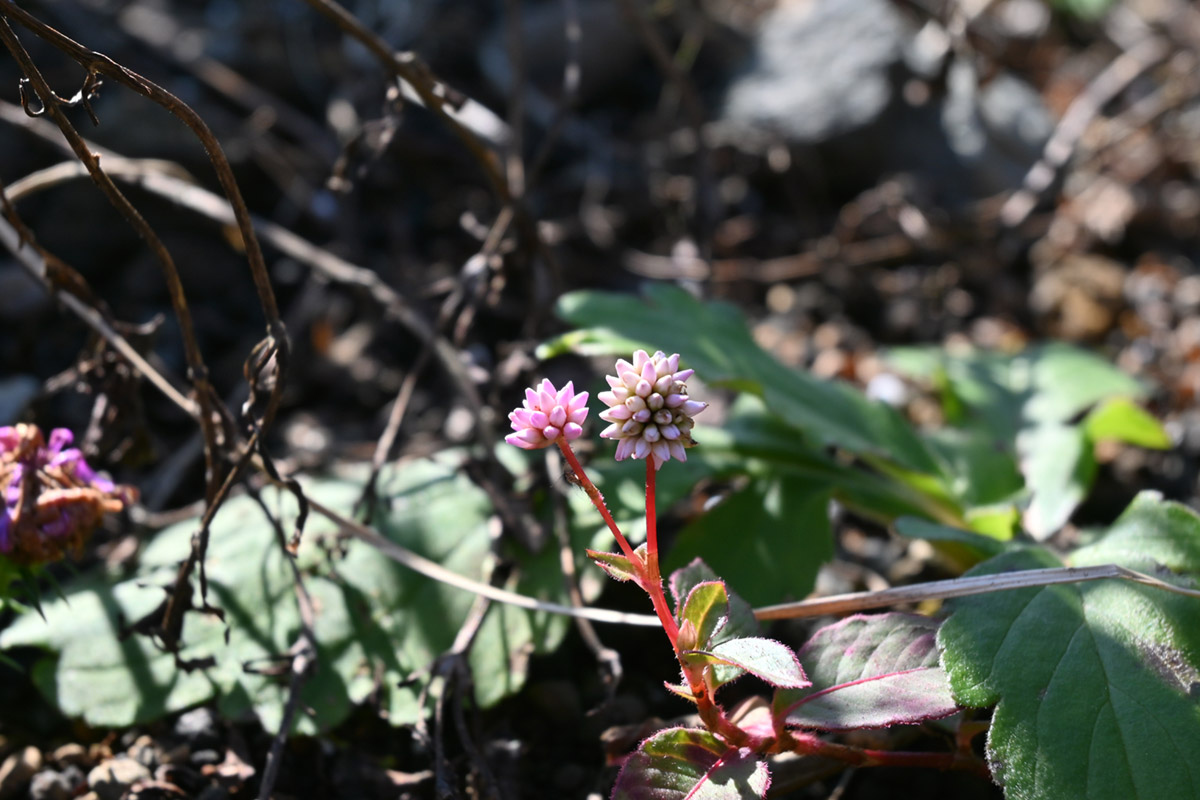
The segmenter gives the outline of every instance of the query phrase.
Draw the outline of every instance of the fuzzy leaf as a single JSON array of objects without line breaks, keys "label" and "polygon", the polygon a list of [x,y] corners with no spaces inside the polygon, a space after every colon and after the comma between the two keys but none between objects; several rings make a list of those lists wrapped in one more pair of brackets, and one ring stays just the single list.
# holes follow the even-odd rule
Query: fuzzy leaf
[{"label": "fuzzy leaf", "polygon": [[[986,751],[994,773],[1009,798],[1041,800],[1076,797],[1092,800],[1138,800],[1200,796],[1200,625],[1200,601],[1124,581],[1109,580],[995,593],[949,601],[950,616],[938,636],[955,698],[967,706],[996,705]],[[1115,562],[1193,587],[1200,572],[1200,519],[1186,507],[1143,493],[1099,541],[1076,552],[1070,562],[1077,566]],[[979,566],[973,575],[1061,565],[1047,550],[1032,548],[999,556]]]},{"label": "fuzzy leaf", "polygon": [[696,558],[687,565],[671,572],[668,583],[675,602],[677,618],[681,617],[684,605],[692,590],[698,585],[704,582],[716,582],[721,580],[712,569],[700,558]]},{"label": "fuzzy leaf", "polygon": [[[87,574],[65,585],[66,599],[43,598],[46,620],[26,613],[0,634],[0,649],[34,645],[56,654],[35,664],[34,682],[67,716],[81,717],[90,725],[119,727],[147,721],[217,697],[222,712],[231,716],[254,710],[267,730],[277,730],[287,691],[287,681],[242,668],[274,663],[289,650],[300,624],[291,571],[278,546],[275,531],[254,499],[244,497],[228,500],[212,523],[208,555],[209,600],[226,612],[230,637],[221,621],[194,612],[185,616],[183,659],[215,658],[213,667],[187,672],[142,636],[118,637],[123,624],[146,617],[160,602],[188,548],[196,521],[187,521],[159,532],[144,550],[136,578],[115,583],[101,575]],[[301,703],[315,711],[315,717],[300,715],[297,730],[313,733],[341,722],[355,704],[376,692],[393,725],[410,724],[421,717],[420,682],[405,683],[448,647],[475,600],[472,594],[427,579],[390,562],[366,544],[350,541],[343,556],[330,565],[315,541],[335,531],[316,517],[310,521],[300,556],[314,603],[319,668],[306,683]],[[376,511],[376,527],[387,536],[461,574],[479,577],[492,554],[486,523],[492,510],[485,494],[460,473],[456,459],[413,462],[394,473],[385,472],[378,489],[388,502]],[[523,685],[528,654],[556,643],[566,630],[562,621],[508,607],[493,606],[482,624],[468,656],[475,675],[476,702],[492,705]],[[349,514],[368,469],[359,469],[345,477],[307,480],[306,492],[328,506]],[[262,501],[289,524],[296,514],[291,496],[266,489]],[[523,590],[557,598],[551,591],[526,585]]]},{"label": "fuzzy leaf", "polygon": [[[728,607],[725,621],[717,629],[712,639],[713,644],[736,638],[753,637],[759,632],[759,626],[751,606],[738,595],[724,586]],[[686,606],[686,600],[694,588],[704,582],[722,582],[702,559],[696,559],[687,566],[676,570],[670,576],[669,585],[676,602],[677,609],[681,609],[681,601]]]},{"label": "fuzzy leaf", "polygon": [[713,635],[728,612],[729,602],[725,585],[719,581],[711,581],[698,584],[690,591],[681,616],[682,621],[691,623],[695,628],[697,636],[697,649],[708,649]]},{"label": "fuzzy leaf", "polygon": [[831,731],[884,727],[946,717],[959,709],[950,693],[945,673],[939,665],[935,639],[938,623],[926,617],[898,612],[870,616],[856,615],[819,630],[798,653],[802,663],[807,664],[812,686],[806,689],[777,691],[773,704],[775,716],[784,715],[789,726]]},{"label": "fuzzy leaf", "polygon": [[[606,335],[614,337],[612,353],[627,353],[628,339],[644,343],[651,350],[678,351],[703,381],[729,385],[761,395],[769,409],[820,443],[874,455],[919,472],[935,473],[938,467],[916,434],[895,409],[871,400],[844,383],[824,381],[781,364],[755,342],[742,316],[731,306],[721,303],[701,303],[683,290],[662,284],[648,284],[641,299],[627,294],[583,291],[566,294],[558,301],[557,315],[576,326],[593,328],[588,339],[594,345]],[[552,343],[546,349],[563,348]]]},{"label": "fuzzy leaf", "polygon": [[625,581],[636,580],[636,573],[629,559],[621,554],[586,549],[587,556],[608,575],[618,581]]},{"label": "fuzzy leaf", "polygon": [[754,800],[764,797],[771,780],[766,763],[747,748],[731,748],[710,732],[695,729],[673,728],[658,732],[643,742],[638,751],[630,756],[623,767],[614,787],[613,800]]},{"label": "fuzzy leaf", "polygon": [[808,686],[809,682],[794,652],[778,641],[762,638],[753,637],[728,640],[707,650],[698,650],[683,655],[688,661],[732,666],[748,672],[777,687],[796,688]]}]

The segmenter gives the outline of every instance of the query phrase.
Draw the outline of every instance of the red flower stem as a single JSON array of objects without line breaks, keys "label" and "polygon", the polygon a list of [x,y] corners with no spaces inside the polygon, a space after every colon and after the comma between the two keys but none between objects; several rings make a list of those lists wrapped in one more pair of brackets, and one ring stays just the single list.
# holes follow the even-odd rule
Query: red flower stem
[{"label": "red flower stem", "polygon": [[823,740],[814,734],[803,732],[790,732],[780,744],[782,749],[790,749],[800,755],[817,755],[831,758],[857,766],[906,767],[919,767],[946,770],[961,770],[971,772],[990,780],[991,774],[984,762],[972,754],[959,752],[938,753],[891,751],[859,748]]},{"label": "red flower stem", "polygon": [[598,510],[616,539],[623,554],[631,563],[634,568],[641,572],[640,566],[641,562],[620,530],[608,510],[602,495],[589,478],[564,437],[558,437],[557,443],[561,451],[573,470],[592,503]]},{"label": "red flower stem", "polygon": [[[589,478],[565,439],[559,437],[557,444],[592,502],[604,519],[616,539],[623,554],[637,573],[637,581],[650,597],[655,611],[674,649],[678,636],[678,627],[668,606],[663,592],[658,568],[656,535],[651,533],[653,544],[648,544],[648,563],[642,561],[635,553],[613,519],[601,494]],[[654,531],[653,500],[653,472],[648,474],[648,532]]]},{"label": "red flower stem", "polygon": [[654,459],[649,455],[646,459],[646,517],[648,562],[657,576],[658,572],[658,551],[655,498],[656,488],[655,484],[657,471],[654,465]]},{"label": "red flower stem", "polygon": [[646,515],[647,541],[646,578],[643,587],[650,596],[655,610],[671,643],[672,647],[677,650],[678,626],[668,606],[663,589],[659,565],[659,558],[656,523],[655,488],[656,469],[653,457],[648,455],[646,459]]}]

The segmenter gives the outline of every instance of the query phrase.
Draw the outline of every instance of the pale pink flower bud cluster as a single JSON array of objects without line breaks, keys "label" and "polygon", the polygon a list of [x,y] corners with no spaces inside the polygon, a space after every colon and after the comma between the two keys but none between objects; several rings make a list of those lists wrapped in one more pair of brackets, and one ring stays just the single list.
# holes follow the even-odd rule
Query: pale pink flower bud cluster
[{"label": "pale pink flower bud cluster", "polygon": [[545,448],[555,443],[560,437],[567,441],[576,440],[582,433],[582,425],[587,415],[588,392],[575,393],[572,381],[558,391],[549,380],[545,379],[537,389],[526,389],[526,398],[522,407],[510,412],[509,417],[514,433],[508,434],[505,439],[507,443],[529,450]]},{"label": "pale pink flower bud cluster", "polygon": [[695,373],[692,369],[678,370],[680,355],[667,356],[660,350],[652,356],[639,349],[634,355],[632,364],[622,359],[616,362],[617,376],[605,376],[611,390],[599,394],[597,398],[610,407],[598,416],[611,424],[601,433],[602,437],[617,440],[616,459],[653,457],[656,469],[671,458],[686,462],[686,449],[695,445],[691,437],[694,416],[706,408],[708,404],[688,399],[685,381]]}]

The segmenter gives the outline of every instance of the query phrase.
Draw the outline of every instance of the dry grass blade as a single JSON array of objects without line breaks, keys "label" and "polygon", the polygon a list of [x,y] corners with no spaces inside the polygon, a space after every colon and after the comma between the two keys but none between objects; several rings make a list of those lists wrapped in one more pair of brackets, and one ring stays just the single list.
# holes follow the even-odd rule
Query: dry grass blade
[{"label": "dry grass blade", "polygon": [[937,581],[870,592],[851,593],[759,608],[755,610],[756,619],[767,620],[810,617],[831,614],[846,614],[893,605],[968,596],[1035,587],[1083,582],[1111,578],[1129,580],[1158,589],[1200,599],[1200,590],[1183,588],[1118,565],[1109,564],[1082,568],[1051,568]]}]

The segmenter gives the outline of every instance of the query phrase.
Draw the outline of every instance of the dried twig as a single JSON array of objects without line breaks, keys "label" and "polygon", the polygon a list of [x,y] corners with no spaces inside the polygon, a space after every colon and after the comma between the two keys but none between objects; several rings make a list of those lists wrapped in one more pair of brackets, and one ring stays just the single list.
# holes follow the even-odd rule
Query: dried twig
[{"label": "dried twig", "polygon": [[634,614],[595,608],[577,608],[550,603],[495,587],[458,574],[386,538],[373,529],[361,524],[310,498],[310,506],[314,512],[335,523],[344,535],[367,543],[392,560],[438,582],[514,606],[531,610],[585,618],[592,621],[653,627],[659,624],[657,617],[650,615]]},{"label": "dried twig", "polygon": [[59,301],[102,337],[153,385],[173,403],[194,418],[199,413],[196,404],[182,394],[171,381],[152,366],[112,325],[97,309],[81,300],[65,289],[53,284],[48,277],[46,255],[30,241],[23,241],[20,233],[8,220],[0,216],[0,242],[13,256],[21,267],[33,278],[38,281]]},{"label": "dried twig", "polygon": [[484,172],[489,183],[503,202],[510,202],[512,197],[497,155],[459,121],[454,112],[465,99],[436,79],[427,66],[414,53],[396,53],[384,40],[365,28],[359,20],[345,8],[333,0],[304,0],[313,8],[332,21],[344,32],[359,41],[388,71],[408,84],[416,93],[424,106],[438,117],[449,128],[468,150]]},{"label": "dried twig", "polygon": [[755,609],[756,619],[767,620],[810,617],[831,614],[847,614],[870,609],[934,599],[946,599],[1020,589],[1114,578],[1128,580],[1157,589],[1200,599],[1200,591],[1181,587],[1115,564],[1079,568],[1048,568],[936,581],[869,592],[852,593],[764,607]]},{"label": "dried twig", "polygon": [[[210,521],[243,469],[264,428],[271,424],[280,402],[289,360],[289,343],[249,213],[222,148],[201,117],[192,108],[161,87],[99,53],[91,50],[45,24],[14,3],[0,3],[0,36],[75,153],[103,192],[150,246],[162,266],[174,310],[180,324],[191,379],[196,390],[200,426],[205,439],[206,497],[209,505],[192,540],[192,551],[181,567],[157,630],[161,641],[172,651],[178,648],[183,615],[178,610],[191,605],[190,573],[198,567],[203,608],[208,609],[205,559]],[[231,205],[240,232],[260,304],[266,318],[270,356],[276,375],[259,419],[254,422],[249,444],[222,479],[217,460],[216,412],[228,412],[216,401],[194,333],[183,287],[168,251],[149,225],[101,169],[97,159],[63,113],[59,101],[8,25],[10,18],[78,63],[86,72],[85,88],[95,85],[97,75],[109,77],[168,110],[186,124],[202,144]]]},{"label": "dried twig", "polygon": [[[586,607],[579,587],[574,550],[570,537],[569,524],[565,497],[556,491],[552,497],[554,519],[552,528],[559,550],[559,562],[564,584],[572,607],[580,609]],[[609,700],[613,697],[623,674],[623,668],[619,653],[602,642],[590,620],[576,616],[575,623],[581,637],[600,667],[601,678],[608,692]],[[552,479],[555,474],[562,474],[563,464],[556,448],[546,449],[546,467]]]},{"label": "dried twig", "polygon": [[466,654],[479,631],[490,607],[490,600],[483,596],[477,596],[449,651],[438,657],[427,692],[435,697],[433,742],[434,746],[435,780],[439,798],[454,798],[458,795],[446,774],[447,761],[445,749],[446,722],[445,722],[446,705],[453,702],[452,713],[460,744],[475,765],[483,784],[482,796],[490,800],[499,800],[496,784],[486,760],[476,745],[467,727],[463,710],[462,697],[471,694],[472,682],[470,668],[466,661]]},{"label": "dried twig", "polygon": [[1026,175],[1023,186],[1007,199],[1000,211],[1000,220],[1007,227],[1017,227],[1029,217],[1043,192],[1050,187],[1058,173],[1070,159],[1078,142],[1092,121],[1104,107],[1140,75],[1166,58],[1172,52],[1167,42],[1157,36],[1150,36],[1124,52],[1110,63],[1072,102],[1044,148],[1042,156]]},{"label": "dried twig", "polygon": [[[213,394],[204,360],[200,350],[181,280],[170,253],[149,224],[99,166],[99,162],[62,110],[62,102],[52,90],[5,19],[0,19],[0,39],[13,57],[41,100],[44,112],[51,118],[61,131],[75,155],[110,202],[126,219],[150,248],[161,265],[174,312],[179,323],[184,350],[196,393],[196,401],[200,411],[198,418],[204,434],[207,494],[210,503],[221,478],[217,455],[217,435],[213,417]],[[11,14],[15,6],[7,4],[0,6],[0,15]],[[88,69],[89,80],[94,80],[95,71]],[[44,28],[40,23],[30,17],[31,21]],[[83,48],[71,41],[78,50]],[[23,16],[14,15],[20,22]]]},{"label": "dried twig", "polygon": [[[332,282],[362,289],[383,308],[386,315],[400,324],[430,348],[438,363],[463,395],[482,431],[481,437],[492,437],[492,416],[462,364],[456,350],[422,315],[373,271],[350,262],[308,241],[279,225],[254,217],[253,224],[267,242]],[[106,172],[115,179],[136,184],[143,189],[222,224],[234,224],[233,210],[224,199],[185,179],[186,173],[173,163],[148,159],[129,159],[110,152],[105,158]],[[15,200],[63,181],[80,178],[87,173],[77,162],[65,162],[25,176],[9,186],[9,194]],[[14,106],[0,102],[0,117],[12,122]],[[25,127],[40,135],[46,131],[35,120],[24,120]]]},{"label": "dried twig", "polygon": [[256,496],[263,511],[271,521],[283,556],[288,562],[293,575],[294,588],[301,621],[301,628],[288,654],[290,659],[290,678],[287,698],[280,721],[279,729],[273,740],[264,769],[258,796],[259,800],[270,800],[281,765],[284,748],[300,703],[301,689],[312,671],[318,667],[316,640],[314,632],[315,618],[313,603],[295,559],[294,553],[287,540],[278,519],[265,507],[260,499]]},{"label": "dried twig", "polygon": [[672,56],[660,34],[645,14],[641,5],[633,0],[617,0],[621,13],[632,26],[662,75],[681,100],[685,117],[693,134],[697,150],[696,173],[696,200],[697,216],[694,227],[695,237],[703,259],[708,260],[712,257],[711,235],[716,223],[716,213],[710,150],[703,130],[707,115],[698,90],[690,78]]}]

